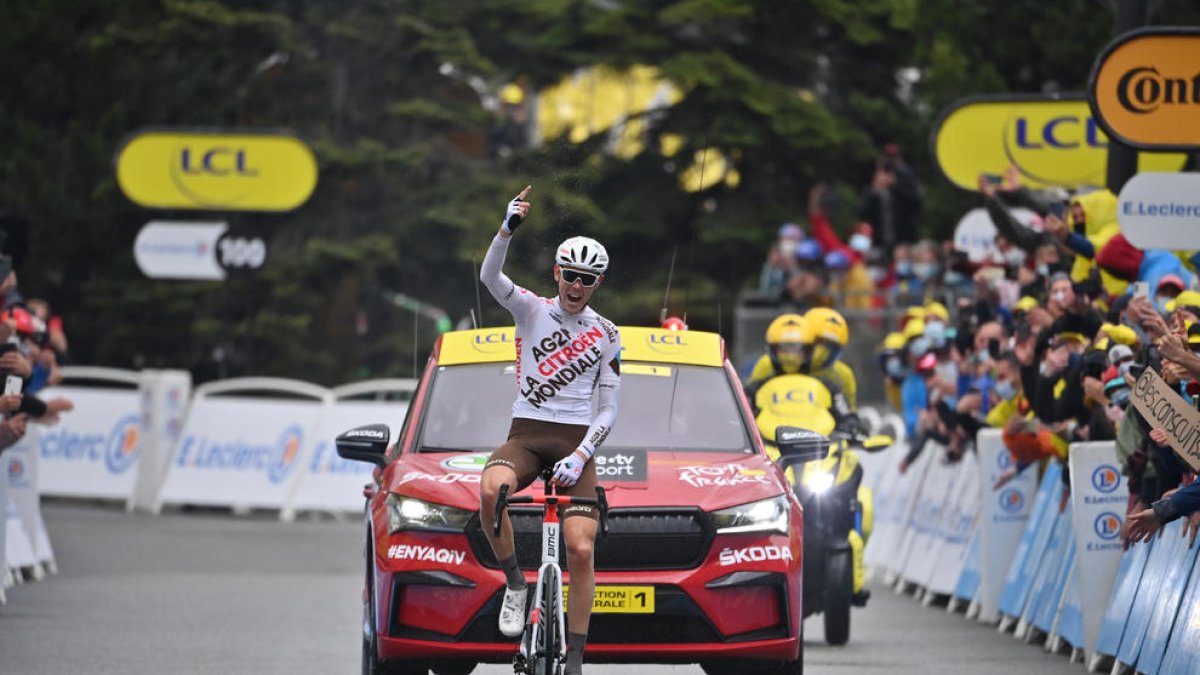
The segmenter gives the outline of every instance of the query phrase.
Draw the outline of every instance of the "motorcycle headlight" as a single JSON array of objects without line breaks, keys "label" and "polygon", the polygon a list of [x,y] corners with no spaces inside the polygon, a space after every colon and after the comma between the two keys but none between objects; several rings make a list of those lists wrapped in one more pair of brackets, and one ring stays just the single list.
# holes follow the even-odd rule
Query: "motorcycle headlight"
[{"label": "motorcycle headlight", "polygon": [[712,512],[718,534],[753,532],[777,532],[781,534],[787,534],[789,530],[789,503],[784,495]]},{"label": "motorcycle headlight", "polygon": [[463,532],[474,512],[464,510],[400,495],[390,494],[385,501],[388,519],[389,534],[404,530],[442,531],[443,532]]},{"label": "motorcycle headlight", "polygon": [[832,474],[825,472],[814,472],[804,479],[804,486],[811,491],[814,495],[821,495],[830,489],[834,484],[835,480]]}]

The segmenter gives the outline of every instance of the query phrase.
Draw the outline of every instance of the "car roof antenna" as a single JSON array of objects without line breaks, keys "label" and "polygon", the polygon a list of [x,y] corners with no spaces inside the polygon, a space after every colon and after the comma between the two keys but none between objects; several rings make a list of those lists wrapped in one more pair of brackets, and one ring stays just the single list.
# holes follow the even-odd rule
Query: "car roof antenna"
[{"label": "car roof antenna", "polygon": [[676,259],[677,247],[673,247],[672,255],[664,297],[659,319],[659,326],[663,325],[667,319],[668,313],[669,296],[673,277],[673,273]]},{"label": "car roof antenna", "polygon": [[481,296],[479,288],[481,282],[477,267],[477,259],[473,256],[472,261],[473,272],[472,276],[476,297],[478,314],[472,313],[472,321],[474,328],[478,329],[480,327],[478,322],[482,320],[482,313]]}]

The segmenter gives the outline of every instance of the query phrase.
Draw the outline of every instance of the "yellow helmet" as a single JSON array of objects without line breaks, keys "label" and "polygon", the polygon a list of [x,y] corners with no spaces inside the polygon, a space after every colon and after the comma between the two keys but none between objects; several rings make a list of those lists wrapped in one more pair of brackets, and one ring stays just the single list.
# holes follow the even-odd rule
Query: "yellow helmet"
[{"label": "yellow helmet", "polygon": [[781,315],[771,322],[766,331],[766,340],[769,345],[788,344],[805,344],[808,340],[808,332],[805,318],[798,314],[790,313]]},{"label": "yellow helmet", "polygon": [[949,323],[950,319],[950,315],[947,309],[942,303],[934,301],[928,303],[924,306],[925,314],[924,318],[928,319],[930,315],[937,317],[944,323]]},{"label": "yellow helmet", "polygon": [[849,339],[849,330],[846,322],[842,315],[835,310],[825,307],[817,307],[810,310],[803,316],[808,325],[812,340],[823,338],[844,347]]},{"label": "yellow helmet", "polygon": [[897,332],[888,333],[882,344],[880,351],[898,351],[904,349],[906,342],[904,334]]}]

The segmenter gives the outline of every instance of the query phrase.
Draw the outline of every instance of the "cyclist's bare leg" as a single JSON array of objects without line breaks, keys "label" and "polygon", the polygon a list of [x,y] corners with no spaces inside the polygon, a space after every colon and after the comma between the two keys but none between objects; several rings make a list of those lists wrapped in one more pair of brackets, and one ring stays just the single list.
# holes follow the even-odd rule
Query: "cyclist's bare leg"
[{"label": "cyclist's bare leg", "polygon": [[584,516],[563,518],[563,527],[567,550],[567,560],[570,577],[570,590],[568,607],[569,632],[587,635],[594,597],[595,585],[594,559],[593,554],[598,525],[597,521],[592,518]]},{"label": "cyclist's bare leg", "polygon": [[582,671],[582,662],[595,593],[594,545],[598,527],[597,521],[590,517],[577,516],[563,518],[563,527],[567,550],[568,569],[570,574],[570,590],[568,607],[567,661],[564,670],[564,675],[580,675]]},{"label": "cyclist's bare leg", "polygon": [[515,492],[518,480],[514,470],[504,465],[493,464],[484,471],[481,480],[481,496],[480,513],[483,529],[491,545],[497,560],[504,560],[515,554],[513,529],[507,511],[502,515],[500,536],[494,536],[495,508],[496,502],[501,486],[507,484],[510,496]]}]

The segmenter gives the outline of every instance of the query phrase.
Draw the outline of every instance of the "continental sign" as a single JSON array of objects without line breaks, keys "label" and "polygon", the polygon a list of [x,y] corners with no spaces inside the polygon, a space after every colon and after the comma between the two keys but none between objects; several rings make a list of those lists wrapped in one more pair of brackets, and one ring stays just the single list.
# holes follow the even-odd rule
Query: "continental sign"
[{"label": "continental sign", "polygon": [[[720,338],[717,334],[697,331],[673,331],[656,328],[634,327],[620,327],[622,347],[621,357],[622,361],[635,361],[714,366],[722,366],[724,357]],[[439,365],[456,365],[478,363],[511,362],[516,359],[514,327],[498,327],[446,333],[442,336],[439,357]]]},{"label": "continental sign", "polygon": [[1130,32],[1119,37],[1099,55],[1090,80],[1089,100],[1101,127],[1112,137],[1130,146],[1150,150],[1173,150],[1200,149],[1200,29],[1159,27]]},{"label": "continental sign", "polygon": [[131,201],[148,208],[284,212],[297,208],[309,198],[317,183],[317,165],[311,150],[299,139],[284,134],[266,134],[149,131],[136,134],[122,146],[117,155],[117,179],[122,190]]},{"label": "continental sign", "polygon": [[[1093,116],[1086,100],[1080,95],[1057,97],[983,97],[963,99],[951,105],[942,115],[932,134],[933,154],[940,170],[955,185],[970,190],[978,190],[978,178],[981,173],[1000,174],[1011,164],[1018,168],[1023,184],[1035,188],[1054,187],[1101,186],[1105,184],[1108,149],[1107,137]],[[1141,154],[1139,160],[1141,171],[1179,171],[1186,158],[1181,154]]]}]

